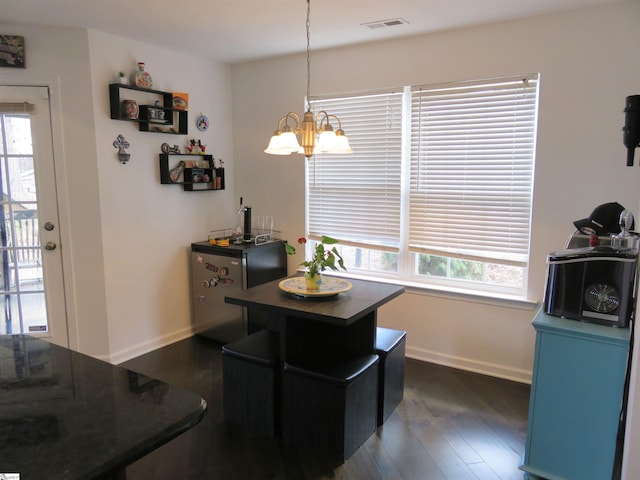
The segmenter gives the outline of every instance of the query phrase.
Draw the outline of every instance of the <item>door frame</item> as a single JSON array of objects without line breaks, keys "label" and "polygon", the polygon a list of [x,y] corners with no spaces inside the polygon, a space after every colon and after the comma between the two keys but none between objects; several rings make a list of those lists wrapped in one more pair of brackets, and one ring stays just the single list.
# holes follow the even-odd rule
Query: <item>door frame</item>
[{"label": "door frame", "polygon": [[47,87],[49,92],[49,105],[53,155],[53,160],[55,175],[55,188],[58,204],[58,223],[62,261],[63,288],[64,302],[66,313],[68,347],[73,350],[79,351],[79,344],[78,327],[75,304],[72,293],[74,289],[71,247],[72,243],[69,217],[67,175],[64,159],[65,159],[64,139],[62,125],[62,113],[60,79],[55,77],[22,75],[18,78],[10,75],[3,75],[0,86]]}]

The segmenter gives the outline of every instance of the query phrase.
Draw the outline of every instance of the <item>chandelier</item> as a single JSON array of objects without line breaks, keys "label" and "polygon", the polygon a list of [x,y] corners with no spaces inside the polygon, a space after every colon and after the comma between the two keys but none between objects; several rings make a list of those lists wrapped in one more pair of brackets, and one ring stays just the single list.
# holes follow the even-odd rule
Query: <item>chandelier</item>
[{"label": "chandelier", "polygon": [[[263,152],[276,155],[288,155],[294,153],[302,153],[307,159],[315,153],[326,153],[343,154],[352,153],[348,139],[342,129],[340,120],[337,116],[328,114],[325,110],[318,112],[315,116],[311,111],[309,100],[311,79],[310,70],[310,0],[307,0],[306,32],[307,38],[306,52],[307,66],[307,92],[306,99],[307,109],[301,121],[299,116],[294,112],[290,112],[280,118],[277,129],[272,136],[268,146]],[[331,120],[336,120],[338,128],[334,131]],[[301,143],[299,143],[296,135],[300,135]]]}]

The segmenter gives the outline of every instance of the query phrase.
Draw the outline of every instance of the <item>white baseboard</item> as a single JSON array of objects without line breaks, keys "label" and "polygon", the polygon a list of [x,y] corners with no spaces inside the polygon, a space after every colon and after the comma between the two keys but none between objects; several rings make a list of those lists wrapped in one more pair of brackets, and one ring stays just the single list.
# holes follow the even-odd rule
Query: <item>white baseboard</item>
[{"label": "white baseboard", "polygon": [[[532,372],[528,370],[518,369],[512,367],[450,355],[406,345],[406,357],[449,367],[496,377],[518,382],[531,384]],[[193,329],[189,327],[146,342],[140,343],[120,351],[111,354],[109,361],[116,365],[141,355],[190,337],[194,335]]]},{"label": "white baseboard", "polygon": [[470,359],[441,353],[424,349],[413,347],[406,345],[406,357],[436,364],[491,376],[518,382],[523,383],[531,384],[532,376],[532,371],[524,370],[497,364]]},{"label": "white baseboard", "polygon": [[116,365],[136,357],[142,355],[184,339],[194,336],[193,327],[188,327],[164,336],[156,338],[152,340],[140,343],[114,353],[111,353],[109,362]]}]

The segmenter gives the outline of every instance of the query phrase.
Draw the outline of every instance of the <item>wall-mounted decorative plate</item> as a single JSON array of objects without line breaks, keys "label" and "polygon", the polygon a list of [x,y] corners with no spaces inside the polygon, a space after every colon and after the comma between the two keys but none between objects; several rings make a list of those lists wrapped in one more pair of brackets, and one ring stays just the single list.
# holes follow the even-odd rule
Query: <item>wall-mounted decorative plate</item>
[{"label": "wall-mounted decorative plate", "polygon": [[200,115],[196,120],[196,125],[199,131],[205,131],[208,129],[209,125],[209,120],[206,116],[202,115]]}]

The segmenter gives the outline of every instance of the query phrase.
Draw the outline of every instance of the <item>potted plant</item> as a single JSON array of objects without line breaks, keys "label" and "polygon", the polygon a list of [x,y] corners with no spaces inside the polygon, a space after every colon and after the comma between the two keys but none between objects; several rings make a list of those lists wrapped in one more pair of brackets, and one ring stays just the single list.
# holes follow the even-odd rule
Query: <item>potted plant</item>
[{"label": "potted plant", "polygon": [[[322,273],[326,268],[336,271],[340,268],[346,271],[343,259],[335,246],[331,247],[326,246],[338,244],[338,240],[323,235],[320,242],[316,244],[311,259],[300,263],[302,266],[306,267],[305,274],[305,282],[307,290],[319,290],[322,284]],[[291,245],[285,244],[287,254],[292,255],[296,254],[296,249]],[[296,241],[302,245],[307,243],[306,237],[301,237]]]},{"label": "potted plant", "polygon": [[128,79],[126,73],[123,71],[119,71],[118,74],[119,82],[122,84],[128,84]]}]

